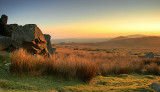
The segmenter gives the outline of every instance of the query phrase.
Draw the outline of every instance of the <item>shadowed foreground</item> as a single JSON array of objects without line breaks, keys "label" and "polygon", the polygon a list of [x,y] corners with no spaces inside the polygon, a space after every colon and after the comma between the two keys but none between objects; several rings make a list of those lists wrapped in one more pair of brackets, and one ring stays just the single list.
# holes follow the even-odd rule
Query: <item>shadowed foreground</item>
[{"label": "shadowed foreground", "polygon": [[[20,92],[27,91],[41,91],[54,92],[59,91],[63,92],[74,91],[102,91],[100,92],[107,91],[123,91],[121,92],[128,91],[142,91],[152,92],[154,91],[149,85],[154,82],[159,82],[159,76],[149,75],[144,75],[134,74],[130,75],[126,74],[116,75],[109,75],[105,77],[101,76],[98,76],[94,78],[88,83],[87,84],[81,81],[74,79],[70,80],[66,80],[64,79],[51,76],[32,77],[14,77],[2,70],[0,70],[0,87],[4,89],[2,90],[9,92],[16,91]],[[3,72],[3,76],[2,74]]]}]

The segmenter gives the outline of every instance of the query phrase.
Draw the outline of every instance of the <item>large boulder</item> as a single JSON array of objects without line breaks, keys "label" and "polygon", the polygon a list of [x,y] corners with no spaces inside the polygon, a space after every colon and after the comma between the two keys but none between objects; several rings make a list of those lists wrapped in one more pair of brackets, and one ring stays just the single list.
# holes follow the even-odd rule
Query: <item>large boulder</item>
[{"label": "large boulder", "polygon": [[4,50],[10,46],[11,44],[11,38],[9,37],[0,35],[0,50]]},{"label": "large boulder", "polygon": [[18,27],[13,30],[11,39],[12,41],[12,45],[16,48],[22,48],[20,47],[27,49],[29,51],[33,52],[35,54],[49,54],[48,50],[46,49],[47,47],[47,43],[43,34],[39,28],[38,28],[36,24],[26,24],[28,25],[20,26]]},{"label": "large boulder", "polygon": [[8,17],[6,15],[2,15],[0,19],[0,50],[4,50],[4,49],[8,51],[12,51],[16,49],[23,48],[30,52],[34,54],[38,54],[49,55],[54,53],[55,49],[56,48],[52,48],[50,40],[52,38],[48,34],[44,36],[44,35],[40,29],[38,28],[36,24],[27,24],[23,26],[19,26],[18,24],[7,24]]},{"label": "large boulder", "polygon": [[48,34],[44,34],[44,36],[47,42],[47,48],[50,53],[50,54],[54,54],[54,53],[56,49],[54,48],[52,48],[51,41],[50,42],[51,36]]},{"label": "large boulder", "polygon": [[12,44],[15,48],[19,49],[21,46],[23,42],[23,38],[22,34],[23,28],[24,27],[20,26],[18,27],[13,30],[11,38]]},{"label": "large boulder", "polygon": [[5,34],[6,32],[6,36],[11,37],[12,33],[13,30],[19,26],[18,24],[9,24],[5,26],[5,30],[6,31]]}]

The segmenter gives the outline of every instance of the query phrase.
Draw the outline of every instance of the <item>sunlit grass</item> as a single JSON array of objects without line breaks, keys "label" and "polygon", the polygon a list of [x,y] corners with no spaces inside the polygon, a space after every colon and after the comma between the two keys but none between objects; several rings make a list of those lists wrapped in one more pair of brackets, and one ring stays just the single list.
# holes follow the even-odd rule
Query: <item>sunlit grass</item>
[{"label": "sunlit grass", "polygon": [[89,83],[85,83],[76,79],[66,80],[62,78],[60,78],[56,76],[47,76],[29,77],[14,77],[9,74],[3,70],[1,68],[0,71],[0,86],[3,91],[4,89],[4,92],[14,92],[12,91],[19,92],[27,92],[25,91],[34,92],[47,92],[55,92],[59,91],[63,92],[74,91],[80,91],[84,92],[89,91],[89,92],[94,91],[100,91],[104,92],[117,91],[124,92],[128,91],[149,92],[153,92],[154,90],[149,86],[154,82],[159,83],[160,76],[154,75],[149,75],[131,74],[124,74],[116,75],[98,76],[93,78]]},{"label": "sunlit grass", "polygon": [[89,81],[98,74],[99,71],[97,66],[96,65],[93,60],[85,58],[82,58],[75,55],[74,54],[69,56],[64,54],[65,55],[58,55],[54,56],[54,55],[49,58],[48,57],[38,56],[32,55],[26,52],[28,51],[21,49],[17,51],[16,51],[11,54],[11,66],[10,71],[12,75],[22,75],[37,76],[49,74],[50,75],[56,75],[60,77],[67,78],[78,78],[82,80],[83,81],[87,82]]},{"label": "sunlit grass", "polygon": [[115,92],[124,92],[124,91],[126,92],[131,91],[136,92],[134,91],[143,92],[151,92],[155,91],[148,85],[151,85],[151,83],[155,82],[159,83],[159,78],[160,78],[159,76],[147,75],[142,75],[134,74],[130,75],[126,74],[123,74],[119,75],[111,75],[106,77],[100,76],[95,77],[89,84],[72,86],[67,86],[60,88],[60,90],[65,92],[70,91],[86,91],[90,92],[94,91],[107,92],[113,91],[113,92],[117,91]]},{"label": "sunlit grass", "polygon": [[[14,89],[19,91],[23,91],[27,90],[36,91],[40,90],[43,91],[65,91],[63,92],[72,91],[123,91],[147,91],[152,92],[154,90],[148,86],[154,82],[159,83],[160,66],[159,59],[146,59],[140,58],[135,55],[128,55],[120,53],[107,53],[103,51],[93,51],[79,50],[79,48],[75,50],[69,47],[58,47],[56,54],[55,54],[49,58],[37,55],[32,55],[22,49],[18,51],[13,52],[10,57],[11,57],[11,66],[10,71],[11,75],[0,71],[1,74],[0,79],[1,87],[6,90]],[[149,73],[151,75],[145,75]]]}]

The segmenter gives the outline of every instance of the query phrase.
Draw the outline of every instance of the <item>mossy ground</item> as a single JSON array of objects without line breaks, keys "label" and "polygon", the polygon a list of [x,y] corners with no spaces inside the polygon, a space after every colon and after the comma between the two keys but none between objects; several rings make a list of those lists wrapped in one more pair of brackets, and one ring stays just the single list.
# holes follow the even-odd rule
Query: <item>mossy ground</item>
[{"label": "mossy ground", "polygon": [[83,84],[78,85],[74,86],[69,86],[61,87],[61,90],[64,91],[85,91],[83,92],[87,91],[92,92],[90,91],[104,92],[108,92],[112,91],[121,92],[135,91],[142,92],[153,92],[154,90],[150,87],[151,83],[155,82],[159,83],[160,82],[159,77],[160,79],[160,76],[148,75],[130,74],[132,75],[122,74],[120,75],[111,75],[106,77],[100,76],[98,76],[95,78],[88,84],[83,85]]},{"label": "mossy ground", "polygon": [[31,91],[37,92],[35,91],[50,92],[54,92],[58,91],[63,92],[71,92],[69,91],[78,92],[76,91],[85,92],[93,92],[91,91],[98,92],[104,92],[108,91],[117,92],[126,92],[130,91],[147,92],[152,92],[155,90],[150,87],[150,86],[152,82],[160,83],[160,76],[150,75],[145,75],[133,74],[127,75],[129,74],[114,75],[102,76],[98,76],[92,79],[89,83],[85,83],[76,79],[72,79],[68,80],[51,76],[32,77],[23,76],[19,77],[14,77],[12,76],[4,70],[2,69],[0,69],[0,85],[1,89],[0,90],[2,90],[5,92],[14,92],[12,91],[19,92]]},{"label": "mossy ground", "polygon": [[2,90],[9,91],[14,91],[18,92],[25,91],[47,91],[45,92],[52,91],[57,91],[55,90],[59,87],[69,86],[73,86],[79,84],[84,84],[84,83],[80,81],[75,79],[73,80],[69,79],[71,80],[62,79],[64,78],[59,78],[51,76],[44,75],[44,76],[31,77],[23,76],[19,77],[13,76],[6,72],[5,70],[1,69],[0,70],[0,86]]}]

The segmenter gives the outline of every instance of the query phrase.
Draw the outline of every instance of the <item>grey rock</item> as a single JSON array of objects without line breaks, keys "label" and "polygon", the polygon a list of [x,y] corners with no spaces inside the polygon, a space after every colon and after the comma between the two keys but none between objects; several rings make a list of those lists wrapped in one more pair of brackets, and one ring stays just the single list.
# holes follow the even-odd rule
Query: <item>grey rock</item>
[{"label": "grey rock", "polygon": [[24,25],[23,28],[22,34],[24,39],[24,41],[29,42],[33,41],[33,40],[37,39],[42,42],[45,43],[47,43],[44,36],[42,32],[37,26],[36,24],[26,24],[28,25]]},{"label": "grey rock", "polygon": [[19,26],[18,24],[11,24],[7,25],[7,23],[8,17],[6,15],[2,15],[0,19],[0,35],[3,35],[1,36],[0,37],[0,50],[6,50],[11,51],[15,49],[23,48],[30,52],[34,54],[41,54],[49,56],[49,55],[54,53],[55,52],[55,48],[52,48],[52,46],[50,40],[51,38],[49,34],[44,35],[40,29],[38,28],[36,24],[27,24],[23,26]]},{"label": "grey rock", "polygon": [[50,42],[51,36],[48,34],[44,34],[44,36],[47,42],[47,48],[50,53],[50,54],[54,54],[54,53],[56,49],[54,48],[52,48],[51,41]]},{"label": "grey rock", "polygon": [[141,55],[141,53],[133,53],[135,54],[131,54],[134,55]]},{"label": "grey rock", "polygon": [[[38,25],[33,24],[29,24],[24,26],[23,27],[24,30],[22,31],[23,33],[22,32],[23,38],[23,43],[22,47],[27,49],[31,49],[29,50],[32,51],[36,53],[37,54],[39,54],[50,55],[48,50],[47,47],[47,41],[46,41],[44,36],[42,32],[37,26]],[[32,43],[32,46],[31,44],[25,45],[27,43]],[[30,48],[31,46],[32,48],[33,49]]]},{"label": "grey rock", "polygon": [[0,50],[4,50],[10,46],[11,44],[11,38],[9,37],[0,35]]},{"label": "grey rock", "polygon": [[7,63],[4,65],[4,69],[8,72],[10,71],[10,67],[11,63]]},{"label": "grey rock", "polygon": [[16,48],[18,49],[21,48],[27,49],[28,51],[33,53],[34,54],[42,54],[49,55],[49,52],[47,48],[47,41],[46,41],[44,36],[40,29],[38,28],[36,24],[26,24],[28,25],[20,26],[18,27],[13,30],[11,39],[12,41],[12,45]]},{"label": "grey rock", "polygon": [[145,58],[154,58],[154,53],[152,52],[147,53],[144,57]]},{"label": "grey rock", "polygon": [[22,34],[23,28],[24,27],[20,26],[16,28],[15,28],[12,33],[11,40],[13,46],[18,49],[20,48],[23,42],[23,38]]},{"label": "grey rock", "polygon": [[153,84],[149,85],[157,91],[160,92],[160,84],[158,83],[151,83]]},{"label": "grey rock", "polygon": [[56,48],[52,48],[51,51],[52,51],[51,54],[54,54],[56,50]]},{"label": "grey rock", "polygon": [[134,54],[130,51],[127,53],[125,53],[130,55]]},{"label": "grey rock", "polygon": [[156,53],[155,52],[154,56],[160,56],[160,54]]},{"label": "grey rock", "polygon": [[6,32],[5,31],[6,36],[11,37],[12,33],[13,30],[18,27],[18,24],[10,24],[5,26],[5,30]]}]

